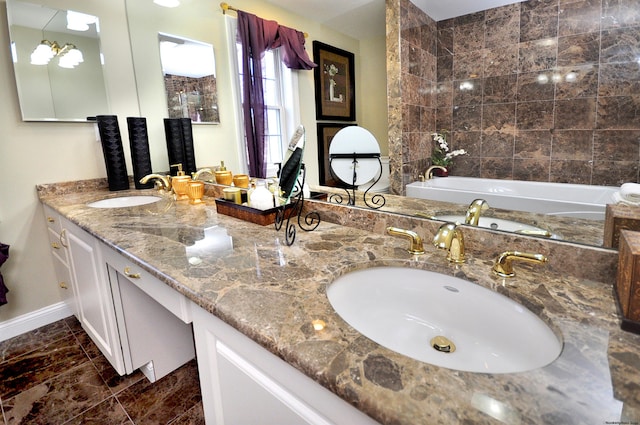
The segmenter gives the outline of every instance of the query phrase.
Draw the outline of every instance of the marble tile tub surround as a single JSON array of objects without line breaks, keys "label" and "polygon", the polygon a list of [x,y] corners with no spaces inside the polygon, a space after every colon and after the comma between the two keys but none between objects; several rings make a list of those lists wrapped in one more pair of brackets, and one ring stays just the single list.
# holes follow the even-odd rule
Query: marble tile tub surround
[{"label": "marble tile tub surround", "polygon": [[[105,190],[47,196],[42,191],[40,199],[180,292],[383,424],[484,423],[603,423],[607,421],[640,421],[640,336],[621,331],[610,284],[556,273],[547,268],[518,267],[518,277],[506,285],[489,274],[491,262],[473,255],[468,263],[457,268],[447,263],[442,252],[428,246],[426,255],[413,259],[405,250],[406,241],[370,231],[324,222],[314,232],[300,232],[294,246],[286,247],[281,241],[282,235],[270,226],[264,227],[216,214],[213,200],[207,197],[205,205],[171,204],[108,210],[89,209],[85,203],[113,195]],[[432,269],[465,278],[516,299],[548,322],[563,339],[564,347],[560,358],[544,368],[524,373],[498,375],[458,372],[418,362],[386,349],[361,336],[335,314],[327,301],[324,288],[337,276],[355,268],[394,264]],[[219,251],[207,249],[198,251],[199,262],[189,262],[187,251],[212,225],[225,229],[233,242],[233,248]],[[311,321],[322,318],[328,326],[321,332],[314,331]]]},{"label": "marble tile tub surround", "polygon": [[[388,14],[387,27],[401,26],[402,30],[399,52],[387,60],[399,62],[389,69],[390,87],[399,80],[402,92],[391,92],[401,101],[389,105],[390,129],[401,130],[401,135],[390,139],[390,152],[402,154],[402,163],[390,161],[405,184],[413,180],[431,154],[428,133],[438,129],[450,129],[450,141],[455,148],[465,148],[470,154],[456,160],[453,172],[458,175],[477,177],[608,185],[638,181],[640,157],[640,99],[637,95],[640,79],[637,62],[640,51],[640,7],[636,0],[532,0],[487,10],[437,23],[437,47],[433,47],[433,25],[424,14],[407,0],[393,2],[403,11],[399,14]],[[406,53],[419,48],[426,51],[422,70]],[[437,59],[435,79],[431,78],[433,56]],[[419,92],[422,88],[418,103],[410,94]],[[399,143],[395,151],[391,143]]]}]

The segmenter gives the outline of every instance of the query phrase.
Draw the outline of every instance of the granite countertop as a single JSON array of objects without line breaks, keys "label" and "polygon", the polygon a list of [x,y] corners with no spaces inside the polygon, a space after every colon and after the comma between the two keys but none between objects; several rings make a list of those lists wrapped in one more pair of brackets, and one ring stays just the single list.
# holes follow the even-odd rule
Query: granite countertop
[{"label": "granite countertop", "polygon": [[[85,203],[105,198],[133,194],[86,187],[78,193],[53,184],[38,187],[41,200],[181,293],[383,424],[485,423],[532,424],[596,424],[640,421],[640,336],[620,330],[611,282],[599,282],[552,274],[545,268],[517,264],[517,276],[506,283],[490,274],[491,259],[470,258],[466,264],[457,267],[447,263],[444,252],[428,246],[426,255],[413,257],[405,251],[407,240],[324,222],[313,232],[299,231],[293,246],[285,246],[283,232],[217,214],[213,198],[198,206],[164,200],[150,205],[117,209],[93,209]],[[559,358],[548,366],[528,372],[505,374],[482,374],[451,370],[413,360],[376,344],[350,327],[334,312],[325,295],[326,286],[347,271],[378,265],[403,265],[434,270],[461,277],[516,299],[547,322],[563,340],[565,346]],[[311,322],[319,318],[327,323],[325,330],[315,332]],[[137,195],[152,191],[135,191]]]}]

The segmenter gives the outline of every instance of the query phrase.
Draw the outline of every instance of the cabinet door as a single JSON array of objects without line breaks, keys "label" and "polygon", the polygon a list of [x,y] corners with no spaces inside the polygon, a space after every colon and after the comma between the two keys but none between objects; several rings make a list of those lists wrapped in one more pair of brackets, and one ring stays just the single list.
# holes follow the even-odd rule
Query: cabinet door
[{"label": "cabinet door", "polygon": [[126,373],[118,332],[113,302],[106,275],[107,271],[100,254],[98,241],[92,236],[72,223],[65,220],[63,223],[66,230],[66,239],[69,251],[72,275],[77,293],[76,304],[79,320],[83,328],[120,375]]}]

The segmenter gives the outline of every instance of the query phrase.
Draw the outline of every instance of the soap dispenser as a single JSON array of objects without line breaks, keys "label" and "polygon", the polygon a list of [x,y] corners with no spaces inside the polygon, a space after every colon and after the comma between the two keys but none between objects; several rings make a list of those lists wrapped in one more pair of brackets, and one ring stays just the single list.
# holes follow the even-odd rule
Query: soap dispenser
[{"label": "soap dispenser", "polygon": [[223,161],[221,161],[221,164],[219,168],[215,173],[216,183],[223,185],[227,185],[227,186],[231,185],[233,176],[232,175],[231,171],[228,171],[225,166]]},{"label": "soap dispenser", "polygon": [[177,167],[178,169],[177,175],[172,177],[172,187],[174,191],[174,197],[176,201],[187,200],[189,199],[187,192],[188,190],[188,184],[191,180],[191,177],[186,175],[182,168],[182,164],[174,164],[170,167]]}]

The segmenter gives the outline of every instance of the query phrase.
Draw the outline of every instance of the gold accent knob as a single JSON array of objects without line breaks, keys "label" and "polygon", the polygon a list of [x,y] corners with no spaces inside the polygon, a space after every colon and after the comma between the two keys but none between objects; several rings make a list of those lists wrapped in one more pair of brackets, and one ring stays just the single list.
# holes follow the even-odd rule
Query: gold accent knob
[{"label": "gold accent knob", "polygon": [[57,243],[56,242],[52,242],[51,244],[52,248],[56,249],[60,249],[60,245]]},{"label": "gold accent knob", "polygon": [[437,336],[432,338],[430,342],[433,348],[438,351],[446,353],[451,353],[455,351],[456,347],[454,343],[446,337],[442,336]]},{"label": "gold accent knob", "polygon": [[56,220],[52,217],[48,216],[47,219],[48,222],[50,223],[54,223],[55,221]]},{"label": "gold accent knob", "polygon": [[68,287],[66,283],[67,282],[60,282],[59,285],[60,288],[64,289],[68,289]]},{"label": "gold accent knob", "polygon": [[129,267],[125,267],[124,270],[124,272],[125,276],[126,276],[133,279],[140,279],[141,277],[142,276],[138,273],[132,273]]}]

